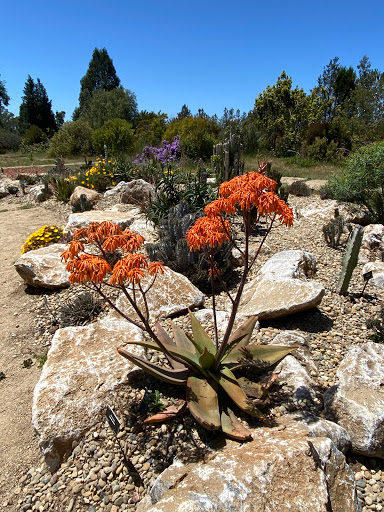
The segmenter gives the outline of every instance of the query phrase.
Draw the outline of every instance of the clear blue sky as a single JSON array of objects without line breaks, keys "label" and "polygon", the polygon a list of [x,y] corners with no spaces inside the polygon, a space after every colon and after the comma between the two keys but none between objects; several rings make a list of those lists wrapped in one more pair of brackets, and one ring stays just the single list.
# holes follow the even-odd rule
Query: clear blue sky
[{"label": "clear blue sky", "polygon": [[0,73],[11,99],[8,109],[17,116],[28,73],[35,80],[39,78],[45,87],[54,110],[64,110],[68,121],[77,105],[81,79],[87,70],[94,48],[106,48],[113,61],[122,85],[136,94],[139,110],[162,111],[173,117],[185,102],[193,113],[203,107],[208,114],[221,116],[225,107],[248,112],[253,107],[255,99],[268,85],[273,85],[284,69],[294,82],[308,92],[316,85],[317,78],[331,58],[338,56],[342,65],[356,67],[365,53],[370,59],[373,67],[384,72],[384,0],[325,0],[321,2],[276,0],[263,2],[242,0],[186,1],[114,0],[102,2],[98,0],[14,0],[3,5],[0,38]]}]

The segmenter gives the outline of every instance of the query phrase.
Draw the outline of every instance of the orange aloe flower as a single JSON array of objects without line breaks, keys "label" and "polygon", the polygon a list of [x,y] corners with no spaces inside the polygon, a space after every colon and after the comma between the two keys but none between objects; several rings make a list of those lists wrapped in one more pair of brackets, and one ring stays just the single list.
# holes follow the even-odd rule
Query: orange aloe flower
[{"label": "orange aloe flower", "polygon": [[72,259],[76,256],[81,252],[84,251],[84,245],[81,241],[77,240],[73,240],[69,243],[69,247],[61,254],[61,259],[66,262],[68,259]]},{"label": "orange aloe flower", "polygon": [[189,229],[186,235],[187,242],[191,251],[195,250],[199,250],[203,248],[212,248],[223,245],[224,242],[230,240],[228,234],[230,231],[230,226],[229,221],[226,220],[222,222],[219,218],[211,217],[203,217],[196,220],[195,224]]},{"label": "orange aloe flower", "polygon": [[163,274],[165,270],[165,266],[163,262],[159,262],[155,261],[148,264],[148,272],[150,275]]},{"label": "orange aloe flower", "polygon": [[71,282],[84,283],[88,281],[92,281],[96,283],[102,282],[107,273],[112,271],[112,270],[108,262],[99,256],[87,254],[81,254],[68,262],[66,267],[69,272],[71,272],[69,280]]}]

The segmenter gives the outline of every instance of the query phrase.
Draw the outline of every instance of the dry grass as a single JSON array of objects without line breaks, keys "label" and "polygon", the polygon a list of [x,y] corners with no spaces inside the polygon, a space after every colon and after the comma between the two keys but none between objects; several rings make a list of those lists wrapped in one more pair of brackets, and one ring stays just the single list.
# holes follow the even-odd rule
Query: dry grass
[{"label": "dry grass", "polygon": [[256,170],[259,162],[263,161],[265,157],[267,160],[272,162],[272,168],[282,173],[283,176],[290,177],[296,177],[308,179],[325,180],[329,179],[333,176],[342,172],[342,166],[337,164],[320,162],[315,162],[298,156],[296,157],[283,158],[260,155],[251,157],[247,156],[245,158],[245,170],[247,171]]}]

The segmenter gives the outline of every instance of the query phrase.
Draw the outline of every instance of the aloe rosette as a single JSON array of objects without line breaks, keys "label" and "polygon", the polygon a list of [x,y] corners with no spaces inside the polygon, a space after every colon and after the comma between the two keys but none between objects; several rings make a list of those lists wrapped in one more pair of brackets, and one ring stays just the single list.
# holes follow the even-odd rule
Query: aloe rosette
[{"label": "aloe rosette", "polygon": [[[171,367],[160,366],[131,353],[124,347],[119,347],[118,352],[147,373],[172,385],[186,386],[186,404],[193,417],[207,430],[221,430],[227,435],[238,440],[251,440],[251,434],[235,416],[226,399],[219,400],[220,391],[241,409],[250,415],[262,419],[263,415],[259,408],[266,404],[268,399],[268,383],[263,385],[243,378],[236,378],[234,372],[239,369],[252,367],[264,369],[274,364],[297,347],[273,346],[250,344],[251,335],[257,320],[256,316],[251,317],[230,336],[225,352],[219,361],[218,368],[214,369],[218,354],[217,348],[195,316],[190,311],[190,317],[193,335],[189,337],[172,321],[173,340],[158,322],[155,325],[158,338],[166,351],[154,341],[128,342],[128,346],[132,344],[164,352]],[[159,416],[163,419],[175,416],[180,412],[172,407],[174,414],[167,415],[167,410],[162,411]]]}]

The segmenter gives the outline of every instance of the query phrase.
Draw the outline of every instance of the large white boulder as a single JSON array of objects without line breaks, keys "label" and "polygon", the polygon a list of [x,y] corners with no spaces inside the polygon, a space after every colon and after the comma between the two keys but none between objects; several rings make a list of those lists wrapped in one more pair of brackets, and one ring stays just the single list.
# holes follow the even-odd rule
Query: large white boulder
[{"label": "large white boulder", "polygon": [[339,424],[349,433],[352,445],[352,451],[366,456],[384,458],[384,345],[368,342],[363,345],[350,348],[340,365],[337,374],[339,382],[324,393],[324,405],[327,418]]},{"label": "large white boulder", "polygon": [[[184,276],[166,267],[164,274],[158,274],[154,283],[147,295],[147,303],[151,322],[162,317],[167,317],[184,312],[191,308],[200,307],[204,302],[204,294],[197,288]],[[116,306],[130,318],[137,320],[139,319],[123,293],[121,294],[116,302]],[[145,289],[152,280],[151,276],[142,279],[142,287]],[[145,306],[140,294],[137,294],[137,301],[140,308],[143,312]],[[119,315],[115,312],[110,315]]]},{"label": "large white boulder", "polygon": [[15,263],[16,270],[28,285],[45,288],[52,289],[64,288],[69,286],[69,273],[66,269],[66,264],[61,261],[61,255],[67,247],[66,244],[52,244],[45,247],[29,251],[21,256]]},{"label": "large white boulder", "polygon": [[86,200],[94,202],[98,200],[102,197],[101,194],[94,190],[87,188],[88,187],[77,186],[74,190],[70,198],[69,203],[72,207],[78,200],[79,202],[81,194],[86,196]]},{"label": "large white boulder", "polygon": [[91,223],[96,222],[111,221],[120,226],[122,230],[129,228],[135,218],[140,212],[136,207],[131,210],[122,212],[114,210],[94,210],[78,213],[74,213],[69,216],[68,222],[65,228],[66,232],[73,234],[75,230],[88,227]]},{"label": "large white boulder", "polygon": [[253,442],[241,444],[229,440],[223,449],[213,453],[205,463],[183,464],[176,462],[161,474],[149,494],[138,506],[137,512],[204,512],[208,511],[227,512],[239,511],[266,512],[326,512],[330,510],[334,512],[356,512],[360,510],[357,500],[354,482],[354,474],[347,464],[344,457],[329,437],[311,437],[309,430],[304,424],[289,421],[284,425],[280,425],[276,428],[261,427],[253,431]]},{"label": "large white boulder", "polygon": [[[125,320],[108,317],[87,326],[62,328],[56,331],[38,383],[34,391],[32,411],[32,422],[39,439],[39,444],[44,454],[46,462],[52,471],[57,470],[64,456],[70,452],[73,441],[79,438],[105,414],[105,410],[119,387],[125,383],[127,374],[134,366],[117,353],[117,347],[127,341],[141,341],[143,337],[142,331]],[[138,355],[143,355],[143,349],[137,346],[130,346],[130,351]]]},{"label": "large white boulder", "polygon": [[245,286],[238,312],[244,316],[258,315],[259,320],[277,318],[310,309],[319,305],[326,290],[320,283],[306,279],[316,270],[316,262],[312,254],[298,250],[291,250],[278,253],[271,257],[260,270],[256,278]]}]

